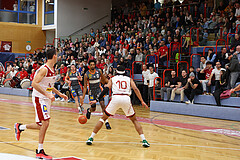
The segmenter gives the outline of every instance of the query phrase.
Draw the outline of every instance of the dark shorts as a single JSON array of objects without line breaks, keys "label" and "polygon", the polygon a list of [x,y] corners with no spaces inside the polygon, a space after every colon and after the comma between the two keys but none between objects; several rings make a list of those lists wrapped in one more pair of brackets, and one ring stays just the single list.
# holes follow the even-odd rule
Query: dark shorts
[{"label": "dark shorts", "polygon": [[[89,90],[89,100],[92,101],[96,100],[96,98],[99,94],[100,96],[100,94],[102,91],[102,90],[99,86],[98,88],[94,88]],[[104,101],[104,99],[102,98],[100,99],[98,100],[100,101]]]},{"label": "dark shorts", "polygon": [[82,90],[80,86],[79,87],[75,87],[71,86],[71,92],[74,97],[79,96],[83,96],[83,94]]}]

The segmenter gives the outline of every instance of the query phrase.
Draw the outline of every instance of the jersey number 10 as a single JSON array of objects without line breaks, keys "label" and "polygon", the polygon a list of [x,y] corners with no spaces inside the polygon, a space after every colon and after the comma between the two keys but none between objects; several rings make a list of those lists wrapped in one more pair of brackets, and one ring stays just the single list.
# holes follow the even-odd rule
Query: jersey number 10
[{"label": "jersey number 10", "polygon": [[119,80],[115,83],[118,84],[119,84],[119,89],[126,89],[127,87],[127,82],[125,81],[121,81]]}]

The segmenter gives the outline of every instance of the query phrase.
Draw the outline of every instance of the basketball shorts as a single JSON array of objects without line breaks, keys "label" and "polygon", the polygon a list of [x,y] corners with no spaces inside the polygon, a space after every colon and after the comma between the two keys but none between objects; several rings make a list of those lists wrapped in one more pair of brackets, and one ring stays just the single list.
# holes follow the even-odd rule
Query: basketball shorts
[{"label": "basketball shorts", "polygon": [[[100,94],[102,90],[99,86],[98,88],[94,88],[89,90],[89,100],[92,101],[96,100],[97,96],[100,95]],[[104,101],[104,99],[102,98],[100,99],[98,100],[100,101]]]},{"label": "basketball shorts", "polygon": [[71,92],[73,96],[74,97],[79,96],[83,96],[83,93],[81,87],[80,89],[80,85],[79,87],[71,87]]},{"label": "basketball shorts", "polygon": [[37,124],[41,126],[43,124],[40,122],[50,119],[50,114],[51,100],[49,99],[45,99],[37,97],[32,97],[32,101],[35,109],[35,120]]},{"label": "basketball shorts", "polygon": [[135,115],[135,112],[132,106],[131,102],[131,98],[127,95],[113,95],[112,98],[109,103],[106,107],[105,109],[105,113],[109,116],[113,116],[119,108],[121,108],[127,117],[131,117]]}]

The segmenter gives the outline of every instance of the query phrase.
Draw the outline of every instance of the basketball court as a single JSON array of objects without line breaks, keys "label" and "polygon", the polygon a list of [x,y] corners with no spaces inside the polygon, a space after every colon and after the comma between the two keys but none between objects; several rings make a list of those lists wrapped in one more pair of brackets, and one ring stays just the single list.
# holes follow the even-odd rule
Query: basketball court
[{"label": "basketball court", "polygon": [[[116,160],[127,159],[138,160],[142,159],[185,160],[194,160],[198,159],[205,160],[237,160],[240,156],[240,122],[179,115],[161,113],[157,112],[151,112],[139,106],[134,106],[138,119],[143,127],[144,133],[151,146],[148,149],[141,146],[140,139],[131,122],[125,117],[123,112],[119,110],[115,116],[109,119],[113,130],[108,130],[104,127],[94,138],[93,146],[89,146],[85,143],[92,131],[96,123],[99,119],[100,111],[100,106],[97,107],[97,111],[86,124],[82,125],[78,123],[78,112],[73,103],[61,102],[54,102],[51,111],[51,121],[44,144],[45,149],[54,159],[73,160],[79,159],[92,160],[103,160],[107,159]],[[14,122],[26,123],[30,123],[34,122],[35,114],[33,106],[30,97],[11,96],[1,94],[0,99],[0,106],[1,110],[0,117],[0,152],[1,159],[34,159],[35,155],[35,150],[38,144],[38,132],[33,130],[27,130],[22,133],[20,141],[16,141],[14,135]],[[83,104],[85,109],[88,107],[88,104]]]}]

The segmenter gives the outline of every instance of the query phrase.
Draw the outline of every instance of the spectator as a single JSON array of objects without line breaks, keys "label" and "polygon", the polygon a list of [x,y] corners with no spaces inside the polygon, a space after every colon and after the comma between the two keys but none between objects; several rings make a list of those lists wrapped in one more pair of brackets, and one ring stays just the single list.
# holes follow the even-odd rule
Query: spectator
[{"label": "spectator", "polygon": [[[150,73],[148,75],[148,89],[149,101],[152,100],[153,100],[153,93],[154,79],[159,76],[158,75],[156,72],[154,72],[153,66],[149,66],[149,69]],[[155,81],[155,84],[158,84],[158,81]]]},{"label": "spectator", "polygon": [[[220,88],[220,76],[221,76],[220,74],[221,70],[226,70],[223,68],[221,68],[221,64],[220,62],[216,62],[216,65],[214,69],[213,69],[211,74],[209,78],[208,85],[209,86],[211,86],[212,83],[214,85],[215,83],[215,90],[221,89]],[[213,76],[215,76],[215,80],[214,81]]]},{"label": "spectator", "polygon": [[187,83],[188,78],[187,76],[187,72],[184,70],[183,69],[180,78],[179,76],[179,80],[178,84],[182,84],[178,86],[178,85],[172,90],[171,97],[171,101],[173,101],[175,97],[175,94],[180,94],[181,99],[180,100],[182,104],[184,100],[184,90]]},{"label": "spectator", "polygon": [[150,73],[150,71],[148,70],[146,65],[143,65],[143,68],[142,75],[144,79],[143,90],[143,99],[146,104],[148,103],[148,76]]},{"label": "spectator", "polygon": [[234,52],[234,56],[235,54],[238,58],[239,63],[240,61],[240,46],[239,44],[236,48],[236,52]]},{"label": "spectator", "polygon": [[217,106],[221,106],[220,100],[220,96],[223,91],[227,90],[227,79],[225,70],[221,70],[220,73],[219,88],[216,88],[214,93],[214,97],[216,101],[217,105]]},{"label": "spectator", "polygon": [[67,66],[66,68],[65,64],[61,64],[60,73],[61,74],[65,73],[66,75],[67,71]]},{"label": "spectator", "polygon": [[221,64],[221,66],[225,67],[226,64],[229,63],[228,56],[229,58],[229,53],[228,55],[226,47],[222,47],[221,49],[221,53],[218,53],[216,57],[215,62],[219,61]]},{"label": "spectator", "polygon": [[6,67],[6,72],[11,71],[12,66],[11,65],[8,61]]},{"label": "spectator", "polygon": [[[206,60],[212,63],[216,62],[215,61],[216,55],[213,51],[213,49],[209,49],[207,55],[205,55]],[[222,49],[221,49],[223,53],[224,51],[223,47]],[[206,66],[202,67],[205,68],[205,67]]]},{"label": "spectator", "polygon": [[17,71],[18,70],[16,70],[12,67],[10,72],[9,73],[9,78],[11,79],[16,75]]},{"label": "spectator", "polygon": [[230,62],[229,65],[226,66],[227,70],[230,71],[230,82],[228,88],[232,88],[230,89],[234,88],[236,82],[239,77],[240,70],[239,66],[239,62],[237,56],[235,55],[231,55],[228,57]]},{"label": "spectator", "polygon": [[26,70],[23,68],[22,69],[20,72],[20,80],[22,80],[28,78],[28,74]]},{"label": "spectator", "polygon": [[4,80],[5,80],[5,72],[4,72],[2,67],[0,67],[0,85],[2,85]]},{"label": "spectator", "polygon": [[[203,56],[201,56],[200,63],[200,68],[196,68],[198,69],[196,70],[198,74],[198,79],[200,80],[204,80],[205,78],[205,73],[201,73],[200,71],[204,69],[205,67],[206,69],[206,65],[207,61],[205,57]],[[212,51],[208,51],[210,55],[211,52]]]},{"label": "spectator", "polygon": [[194,103],[194,96],[200,94],[202,94],[203,90],[202,86],[199,80],[195,78],[195,74],[193,72],[189,74],[190,79],[189,77],[188,80],[188,81],[185,87],[184,94],[187,96],[188,100],[189,101],[184,102],[187,104]]},{"label": "spectator", "polygon": [[[212,83],[211,82],[209,83],[210,76],[212,72],[213,69],[212,66],[211,62],[207,62],[206,65],[206,67],[200,71],[200,73],[204,73],[205,74],[205,78],[204,80],[200,80],[201,85],[202,83],[204,94],[211,94],[211,86],[208,85]],[[207,89],[208,87],[208,91]]]},{"label": "spectator", "polygon": [[116,57],[115,55],[114,60],[112,64],[113,69],[116,70],[117,68],[118,63],[119,63],[117,55]]},{"label": "spectator", "polygon": [[160,43],[160,47],[158,51],[159,53],[159,65],[167,66],[166,61],[167,63],[167,58],[168,50],[167,46],[166,46],[164,41],[162,40]]},{"label": "spectator", "polygon": [[174,88],[179,88],[181,85],[181,83],[178,77],[176,77],[176,73],[175,71],[171,71],[171,78],[170,76],[167,82],[166,81],[165,87],[161,88],[161,99],[164,100],[164,92],[167,92],[167,101],[171,100],[170,99],[171,93]]}]

